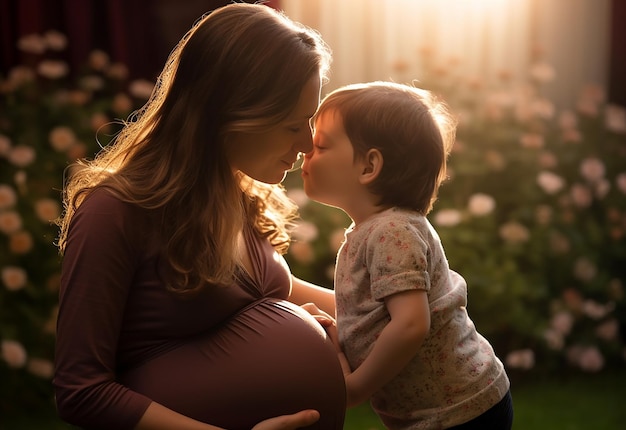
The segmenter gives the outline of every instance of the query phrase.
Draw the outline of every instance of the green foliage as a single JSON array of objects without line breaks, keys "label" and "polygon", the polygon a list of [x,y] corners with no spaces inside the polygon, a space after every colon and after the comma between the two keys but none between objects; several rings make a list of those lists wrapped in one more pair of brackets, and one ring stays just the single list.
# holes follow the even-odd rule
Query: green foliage
[{"label": "green foliage", "polygon": [[[145,94],[152,84],[139,82],[128,83],[126,68],[120,64],[112,64],[103,52],[93,52],[86,67],[70,77],[68,66],[56,58],[65,45],[64,36],[52,32],[42,36],[32,35],[20,42],[26,59],[24,64],[14,68],[6,77],[0,77],[0,352],[0,415],[18,412],[24,408],[34,408],[52,402],[50,379],[53,367],[54,339],[60,277],[60,257],[54,242],[59,232],[53,221],[61,214],[61,190],[65,170],[71,161],[84,157],[92,157],[99,149],[98,144],[106,145],[118,129],[117,119],[125,118],[145,101]],[[128,94],[129,89],[140,96]]]}]

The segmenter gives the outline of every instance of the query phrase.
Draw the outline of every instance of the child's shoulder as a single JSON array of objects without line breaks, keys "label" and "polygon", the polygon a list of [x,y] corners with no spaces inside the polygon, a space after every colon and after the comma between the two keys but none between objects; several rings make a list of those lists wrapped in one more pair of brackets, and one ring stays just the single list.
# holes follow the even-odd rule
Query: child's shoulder
[{"label": "child's shoulder", "polygon": [[401,208],[393,207],[380,213],[369,221],[367,230],[370,232],[383,231],[406,230],[429,231],[429,223],[426,217],[418,212]]}]

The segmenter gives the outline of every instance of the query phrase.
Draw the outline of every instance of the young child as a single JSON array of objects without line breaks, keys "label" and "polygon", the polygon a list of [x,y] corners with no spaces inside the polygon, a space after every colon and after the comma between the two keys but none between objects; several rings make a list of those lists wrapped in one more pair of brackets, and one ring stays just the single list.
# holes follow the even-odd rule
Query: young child
[{"label": "young child", "polygon": [[354,406],[368,399],[384,424],[391,429],[511,429],[513,412],[507,374],[488,341],[478,333],[466,310],[467,288],[464,279],[449,268],[440,239],[426,217],[436,199],[438,189],[446,174],[446,159],[454,139],[455,125],[443,104],[427,91],[405,85],[383,82],[348,85],[331,93],[324,99],[314,118],[314,149],[306,155],[302,169],[305,191],[313,200],[345,210],[353,222],[338,253],[335,280],[337,329],[347,386],[348,406]]}]

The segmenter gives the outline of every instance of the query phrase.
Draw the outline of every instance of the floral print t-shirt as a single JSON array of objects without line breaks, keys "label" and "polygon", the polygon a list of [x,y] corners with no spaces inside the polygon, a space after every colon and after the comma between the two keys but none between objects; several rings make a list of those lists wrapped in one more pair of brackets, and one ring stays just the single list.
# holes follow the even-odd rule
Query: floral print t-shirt
[{"label": "floral print t-shirt", "polygon": [[478,333],[467,312],[467,288],[465,280],[458,274],[450,269],[438,235],[425,217],[416,212],[392,207],[356,226],[352,224],[346,232],[346,238],[338,253],[335,280],[338,331],[340,343],[353,370],[364,361],[390,317],[384,303],[385,297],[407,290],[423,290],[427,292],[430,310],[431,328],[419,351],[402,372],[371,397],[371,405],[387,427],[391,429],[442,429],[469,421],[496,405],[508,391],[510,383],[503,366],[487,340]]}]

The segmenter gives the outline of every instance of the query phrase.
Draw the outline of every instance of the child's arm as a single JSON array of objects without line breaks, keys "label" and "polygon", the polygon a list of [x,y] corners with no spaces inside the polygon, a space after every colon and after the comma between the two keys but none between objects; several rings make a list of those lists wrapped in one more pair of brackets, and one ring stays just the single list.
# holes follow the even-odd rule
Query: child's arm
[{"label": "child's arm", "polygon": [[381,388],[401,371],[414,356],[417,352],[430,329],[430,313],[427,292],[419,290],[400,292],[385,298],[385,304],[391,316],[391,320],[378,337],[371,352],[362,364],[353,372],[346,377],[346,383],[349,407],[357,405],[369,399],[373,393]]}]

